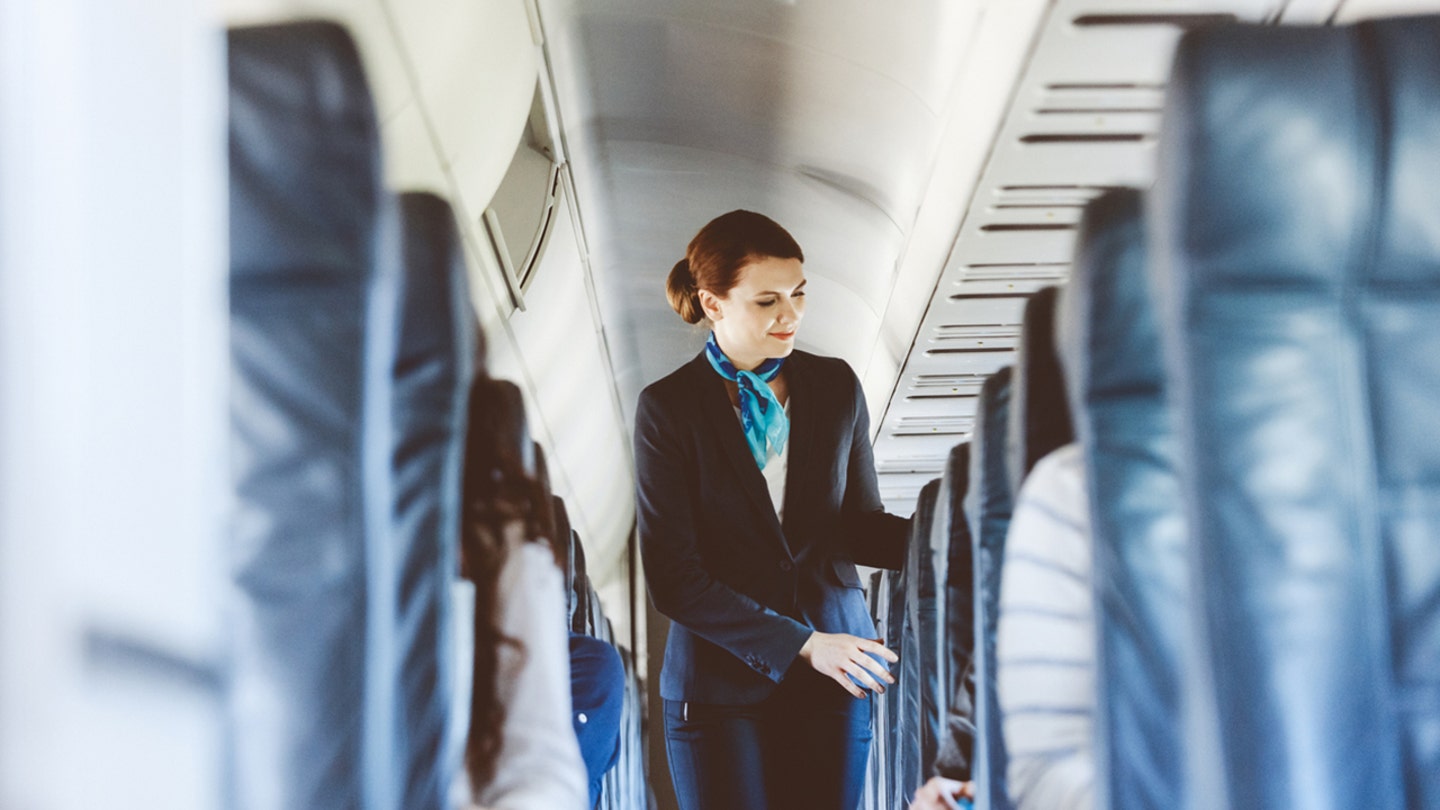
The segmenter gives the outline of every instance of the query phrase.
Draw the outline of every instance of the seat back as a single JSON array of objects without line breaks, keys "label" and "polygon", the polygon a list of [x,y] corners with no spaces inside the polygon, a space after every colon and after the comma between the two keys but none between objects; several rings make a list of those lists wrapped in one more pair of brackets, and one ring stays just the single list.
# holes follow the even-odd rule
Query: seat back
[{"label": "seat back", "polygon": [[912,519],[905,560],[906,582],[904,632],[897,650],[900,655],[898,684],[900,717],[898,769],[900,796],[911,796],[932,771],[941,731],[941,717],[938,697],[937,662],[936,580],[930,543],[941,479],[934,479],[923,487],[918,497],[916,511]]},{"label": "seat back", "polygon": [[1154,193],[1156,276],[1181,436],[1181,469],[1201,588],[1194,594],[1202,625],[1197,693],[1214,704],[1220,729],[1218,758],[1196,763],[1195,792],[1205,789],[1211,807],[1440,807],[1440,479],[1440,183],[1440,17],[1377,21],[1343,29],[1233,26],[1189,33],[1177,53],[1160,142],[1161,182]]},{"label": "seat back", "polygon": [[976,782],[976,806],[982,810],[1008,810],[1010,803],[1006,786],[1007,755],[1001,726],[996,687],[996,640],[1002,560],[1013,504],[1007,460],[1007,443],[1012,371],[1008,366],[987,378],[981,390],[971,442],[969,486],[964,503],[973,541],[976,680],[976,724],[978,735],[973,775]]},{"label": "seat back", "polygon": [[970,468],[970,443],[961,443],[950,450],[944,471],[931,539],[932,558],[936,560],[937,598],[937,681],[940,685],[942,735],[936,761],[936,772],[945,777],[965,781],[971,778],[975,738],[973,655],[975,631],[974,610],[974,573],[972,539],[964,503],[968,488]]},{"label": "seat back", "polygon": [[373,538],[387,534],[392,500],[361,469],[389,454],[388,413],[388,380],[366,377],[366,339],[384,330],[366,322],[371,290],[380,272],[398,273],[398,261],[387,257],[380,238],[385,201],[379,171],[379,138],[374,111],[354,44],[343,30],[327,23],[233,29],[228,36],[229,100],[233,510],[231,524],[231,655],[229,768],[236,808],[349,808],[371,805],[362,766],[371,707],[367,706],[367,549]]},{"label": "seat back", "polygon": [[391,640],[380,648],[388,657],[389,677],[372,679],[372,695],[395,706],[388,756],[395,769],[394,795],[402,808],[441,808],[450,780],[449,761],[434,754],[443,749],[453,692],[450,641],[452,637],[449,592],[456,570],[466,406],[476,319],[471,309],[463,253],[451,206],[429,193],[406,193],[399,197],[400,235],[403,266],[398,293],[398,344],[394,359],[392,466],[394,506],[392,532],[371,550],[372,632]]},{"label": "seat back", "polygon": [[1030,296],[1025,305],[1020,339],[1015,357],[1008,434],[1009,449],[1008,464],[1011,493],[1018,493],[1022,482],[1040,458],[1074,440],[1069,403],[1066,393],[1064,376],[1056,346],[1055,335],[1057,307],[1062,288],[1048,285]]},{"label": "seat back", "polygon": [[1087,205],[1082,221],[1071,277],[1061,299],[1058,333],[1077,433],[1083,452],[1095,555],[1093,570],[1097,617],[1099,707],[1096,722],[1097,804],[1118,810],[1183,806],[1184,718],[1181,703],[1182,657],[1189,641],[1187,537],[1175,464],[1176,427],[1165,396],[1158,331],[1149,285],[1140,192],[1126,189],[1109,192]]}]

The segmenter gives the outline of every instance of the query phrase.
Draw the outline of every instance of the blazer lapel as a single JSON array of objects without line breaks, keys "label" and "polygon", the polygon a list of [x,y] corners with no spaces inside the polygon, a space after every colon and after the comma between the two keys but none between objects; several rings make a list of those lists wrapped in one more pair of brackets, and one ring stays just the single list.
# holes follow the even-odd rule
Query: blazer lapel
[{"label": "blazer lapel", "polygon": [[813,460],[814,423],[813,408],[817,405],[804,354],[795,351],[785,365],[790,419],[790,432],[786,454],[788,458],[784,502],[784,527],[787,539],[793,539],[795,529],[803,524],[804,508],[809,502],[806,495],[816,465]]},{"label": "blazer lapel", "polygon": [[703,355],[696,359],[698,375],[701,379],[699,388],[701,407],[707,428],[716,439],[734,468],[737,478],[752,501],[752,505],[768,517],[782,543],[785,538],[764,478],[752,455],[736,415],[730,403],[722,378],[712,370]]}]

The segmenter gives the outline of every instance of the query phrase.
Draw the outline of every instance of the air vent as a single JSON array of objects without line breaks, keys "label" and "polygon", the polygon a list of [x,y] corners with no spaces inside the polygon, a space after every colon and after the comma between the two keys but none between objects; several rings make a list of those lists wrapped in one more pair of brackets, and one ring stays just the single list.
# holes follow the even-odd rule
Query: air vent
[{"label": "air vent", "polygon": [[1126,132],[1122,133],[1041,133],[1026,135],[1019,138],[1020,142],[1026,144],[1064,144],[1125,143],[1140,143],[1146,141],[1150,136],[1143,133]]},{"label": "air vent", "polygon": [[1078,16],[1071,21],[1074,26],[1082,28],[1107,27],[1168,26],[1184,29],[1189,29],[1237,22],[1235,14],[1215,13],[1173,14],[1089,14]]},{"label": "air vent", "polygon": [[978,396],[987,375],[973,374],[923,374],[917,376],[909,388],[907,399],[973,398]]},{"label": "air vent", "polygon": [[1046,89],[1050,91],[1104,91],[1127,90],[1144,90],[1163,91],[1166,85],[1161,83],[1114,82],[1086,83],[1076,83],[1058,82],[1045,85]]},{"label": "air vent", "polygon": [[1067,207],[1082,206],[1090,200],[1115,187],[1111,186],[1077,185],[1012,185],[999,188],[995,193],[996,201],[992,207],[1010,206]]},{"label": "air vent", "polygon": [[933,345],[926,353],[931,354],[982,353],[1011,350],[1017,346],[1019,331],[1017,326],[987,325],[944,325],[936,329],[931,339]]},{"label": "air vent", "polygon": [[1059,231],[1074,230],[1077,226],[1073,223],[994,223],[981,226],[980,231],[985,232],[1017,232],[1040,231]]},{"label": "air vent", "polygon": [[922,474],[935,475],[943,474],[946,459],[941,457],[927,456],[904,457],[876,462],[876,470],[878,474],[887,475]]},{"label": "air vent", "polygon": [[956,436],[968,434],[973,428],[974,416],[954,416],[900,417],[892,434],[896,437],[906,437],[952,435]]},{"label": "air vent", "polygon": [[1063,279],[1067,274],[1070,266],[1068,262],[994,262],[967,264],[960,283],[971,282],[1051,281]]},{"label": "air vent", "polygon": [[1098,115],[1159,114],[1163,106],[1164,85],[1118,84],[1068,84],[1064,85],[1048,85],[1043,91],[1036,113],[1042,116],[1082,115],[1093,116]]}]

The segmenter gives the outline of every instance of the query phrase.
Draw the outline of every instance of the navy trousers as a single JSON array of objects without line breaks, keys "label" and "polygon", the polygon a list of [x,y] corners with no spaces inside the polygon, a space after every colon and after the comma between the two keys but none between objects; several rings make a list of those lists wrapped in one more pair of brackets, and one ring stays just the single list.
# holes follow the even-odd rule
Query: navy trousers
[{"label": "navy trousers", "polygon": [[834,682],[799,662],[767,700],[755,705],[732,706],[665,700],[664,719],[669,765],[681,810],[855,810],[859,801],[871,737],[869,700],[855,698]]}]

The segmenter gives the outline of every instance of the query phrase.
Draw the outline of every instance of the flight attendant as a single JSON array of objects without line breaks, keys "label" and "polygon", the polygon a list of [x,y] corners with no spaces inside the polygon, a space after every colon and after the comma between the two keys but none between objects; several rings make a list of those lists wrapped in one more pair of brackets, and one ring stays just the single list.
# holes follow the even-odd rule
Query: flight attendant
[{"label": "flight attendant", "polygon": [[712,331],[700,355],[641,392],[636,419],[638,528],[649,592],[656,608],[672,620],[661,676],[665,736],[672,777],[683,810],[855,810],[871,737],[867,695],[895,682],[884,662],[899,660],[876,639],[854,563],[898,569],[904,558],[908,520],[884,513],[877,489],[866,405],[858,378],[844,361],[794,349],[806,304],[802,251],[790,234],[763,214],[735,210],[706,224],[668,276],[667,299],[689,324],[707,320]]}]

